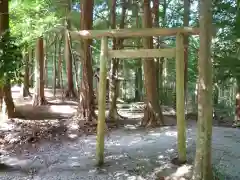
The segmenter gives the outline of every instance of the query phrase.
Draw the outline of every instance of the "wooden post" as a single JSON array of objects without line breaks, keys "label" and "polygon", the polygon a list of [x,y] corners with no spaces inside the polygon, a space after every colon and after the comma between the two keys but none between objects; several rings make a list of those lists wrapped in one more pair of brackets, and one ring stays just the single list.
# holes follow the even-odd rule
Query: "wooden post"
[{"label": "wooden post", "polygon": [[104,162],[104,145],[105,125],[105,119],[106,97],[106,91],[107,73],[107,69],[106,64],[107,66],[108,52],[108,39],[107,37],[103,37],[101,41],[101,45],[100,64],[100,77],[98,91],[99,89],[98,102],[98,117],[97,136],[97,145],[96,149],[97,163],[99,166],[103,164]]},{"label": "wooden post", "polygon": [[177,34],[176,39],[176,113],[177,119],[178,143],[178,158],[179,162],[185,163],[186,161],[186,133],[185,116],[185,112],[184,93],[184,51],[183,34]]}]

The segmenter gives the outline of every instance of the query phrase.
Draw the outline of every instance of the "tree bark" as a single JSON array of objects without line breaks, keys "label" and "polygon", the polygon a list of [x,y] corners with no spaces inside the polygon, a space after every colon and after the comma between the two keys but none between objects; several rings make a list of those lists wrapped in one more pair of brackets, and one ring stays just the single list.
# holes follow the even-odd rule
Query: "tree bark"
[{"label": "tree bark", "polygon": [[235,123],[237,123],[238,124],[240,120],[240,77],[235,78],[237,79],[237,84],[236,99],[235,103],[236,101],[235,105],[236,103],[235,114]]},{"label": "tree bark", "polygon": [[29,72],[29,87],[33,87],[34,85],[34,81],[33,77],[34,73],[34,62],[33,55],[33,51],[30,47],[29,49],[28,52],[28,56],[29,60],[28,58]]},{"label": "tree bark", "polygon": [[[164,57],[160,57],[159,64],[158,62],[157,78],[158,83],[159,81],[158,86],[158,91],[159,97],[162,101],[162,99],[161,95],[162,96],[163,87],[164,75],[163,77],[164,73],[163,75],[164,70],[167,71],[166,67],[167,67],[166,65],[168,61],[166,61]],[[160,26],[165,27],[166,25],[166,14],[167,6],[167,2],[168,1],[164,0],[162,5],[163,7],[162,14],[163,14],[161,18],[162,18],[162,25]],[[155,14],[158,13],[158,9],[156,9],[155,12]],[[160,42],[161,44],[161,36],[159,40]],[[158,48],[161,48],[160,43]],[[155,5],[156,7],[154,8],[157,8],[157,5]],[[154,22],[157,23],[157,22],[158,21]]]},{"label": "tree bark", "polygon": [[3,89],[4,88],[0,87],[0,112],[2,112],[3,105],[3,101],[4,95]]},{"label": "tree bark", "polygon": [[57,72],[57,35],[54,43],[54,50],[53,65],[53,75],[52,84],[53,94],[55,97],[56,93],[56,86]]},{"label": "tree bark", "polygon": [[[142,70],[142,60],[140,59],[136,61],[137,65],[136,64],[135,75],[135,100],[136,102],[141,101],[142,101],[143,91],[143,87]],[[133,14],[136,18],[136,28],[140,28],[140,24],[139,9],[139,3],[140,2],[136,1],[134,12]],[[141,44],[141,39],[139,38],[137,38],[136,43],[137,46],[140,46]]]},{"label": "tree bark", "polygon": [[214,107],[218,105],[219,97],[219,88],[217,84],[218,83],[214,84],[214,90],[213,94],[214,92],[213,97],[213,101]]},{"label": "tree bark", "polygon": [[[188,74],[188,49],[189,39],[188,35],[185,35],[184,38],[184,45],[185,49],[184,54],[184,61],[185,65],[184,72],[184,83],[185,99],[185,104],[187,101],[187,90]],[[184,0],[184,19],[183,21],[184,27],[188,27],[189,25],[190,8],[190,0]]]},{"label": "tree bark", "polygon": [[[96,115],[94,111],[95,107],[94,102],[93,81],[93,74],[92,63],[91,48],[92,40],[83,40],[81,43],[81,47],[83,51],[82,58],[83,56],[82,63],[82,77],[80,95],[79,109],[78,109],[80,117],[85,119],[88,121],[92,121],[96,119]],[[88,29],[88,30],[92,29],[93,21],[93,11],[94,1],[92,0],[82,0],[81,3],[81,30]]]},{"label": "tree bark", "polygon": [[[72,53],[70,43],[71,43],[70,40],[69,36],[68,31],[71,30],[71,22],[67,16],[66,18],[67,30],[65,32],[65,58],[67,69],[67,74],[68,86],[65,94],[67,98],[76,98],[77,96],[74,90],[73,72],[73,65]],[[68,3],[67,6],[66,11],[68,17],[68,13],[71,12],[71,7],[72,5],[71,0],[68,0],[67,3]]]},{"label": "tree bark", "polygon": [[[109,109],[108,120],[115,121],[120,117],[117,111],[117,107],[118,87],[117,88],[118,81],[118,73],[119,63],[119,59],[115,58],[111,60],[111,73],[110,71],[111,77],[109,83],[109,95],[110,105]],[[114,0],[112,1],[111,12],[111,29],[116,29],[116,0]],[[127,7],[126,0],[121,0],[122,6],[122,14],[120,24],[119,26],[121,30],[122,29],[124,28],[125,16]],[[123,39],[115,39],[114,37],[113,42],[113,50],[116,49],[122,49]]]},{"label": "tree bark", "polygon": [[30,54],[26,53],[23,58],[24,58],[25,63],[24,72],[25,70],[24,75],[23,90],[23,97],[31,97],[31,94],[29,90],[30,85],[29,70],[29,55]]},{"label": "tree bark", "polygon": [[62,57],[61,47],[63,39],[64,36],[62,36],[59,41],[58,52],[58,64],[57,77],[58,81],[57,82],[57,86],[56,84],[57,88],[64,88],[61,86],[62,76],[62,59],[61,55]]},{"label": "tree bark", "polygon": [[[119,60],[115,58],[114,57],[111,61],[111,67],[110,74],[111,76],[109,80],[109,112],[108,117],[107,119],[111,121],[117,121],[118,117],[116,102],[117,98],[117,91],[116,87],[117,83],[117,70],[119,62]],[[116,29],[116,0],[112,0],[111,4],[110,13],[110,19],[111,29]],[[115,37],[114,39],[113,37],[113,44],[112,49],[114,50],[118,49],[115,47],[117,46]],[[123,8],[123,12],[122,15],[123,17],[124,10]],[[124,16],[125,18],[125,15]]]},{"label": "tree bark", "polygon": [[68,33],[66,30],[65,35],[65,57],[67,69],[67,79],[68,87],[67,85],[66,95],[64,95],[68,98],[75,98],[77,97],[75,92],[74,91],[73,73],[72,58],[70,46],[70,42],[71,43],[68,37]]},{"label": "tree bark", "polygon": [[1,12],[0,17],[0,35],[4,35],[2,34],[5,33],[9,30],[9,5],[7,0],[4,0],[0,1],[0,14]]},{"label": "tree bark", "polygon": [[208,180],[213,179],[211,157],[211,153],[212,147],[211,143],[212,137],[212,114],[213,110],[212,105],[213,105],[212,94],[212,63],[211,56],[212,20],[212,14],[211,10],[212,2],[211,0],[206,1],[204,0],[200,0],[200,46],[198,66],[199,68],[199,80],[198,89],[199,93],[198,98],[198,122],[197,133],[196,148],[196,152],[194,168],[192,180]]},{"label": "tree bark", "polygon": [[47,104],[47,102],[45,98],[44,91],[44,53],[43,48],[44,50],[43,43],[43,37],[39,37],[37,40],[36,51],[36,55],[35,72],[35,91],[33,99],[33,105],[35,106],[39,105],[43,105]]},{"label": "tree bark", "polygon": [[141,61],[140,61],[135,69],[136,69],[135,72],[135,101],[137,102],[141,101],[142,93],[142,85],[141,81],[143,81],[142,76],[142,72],[141,63],[142,65]]},{"label": "tree bark", "polygon": [[4,93],[4,101],[6,105],[8,118],[12,118],[16,117],[16,111],[12,96],[11,87],[10,80],[7,80],[6,84],[5,84],[3,89]]},{"label": "tree bark", "polygon": [[[45,83],[44,84],[47,89],[48,87],[48,62],[47,55],[44,51],[44,77]],[[47,43],[46,40],[45,42]]]},{"label": "tree bark", "polygon": [[[9,4],[7,0],[4,0],[0,1],[0,35],[3,35],[3,33],[7,33],[6,36],[8,36],[10,35],[9,26]],[[15,116],[15,108],[13,100],[11,91],[11,87],[10,80],[8,79],[6,79],[6,81],[4,85],[3,86],[2,90],[3,94],[2,93],[3,97],[2,102],[4,98],[5,104],[6,102],[7,112],[8,118],[11,118]]]},{"label": "tree bark", "polygon": [[[153,18],[154,16],[153,21],[154,27],[158,28],[159,26],[159,0],[153,0],[153,6],[152,8]],[[159,87],[162,82],[160,82],[159,74],[161,70],[160,67],[160,61],[162,60],[159,60],[164,58],[155,58],[156,75],[157,81],[156,79],[157,87],[158,97],[160,97],[160,91]],[[157,49],[161,48],[160,47],[160,39],[159,37],[155,37],[157,40],[155,47]]]},{"label": "tree bark", "polygon": [[[154,62],[152,58],[149,61],[149,58],[147,58],[143,61],[144,73],[144,83],[146,91],[146,106],[144,112],[144,117],[142,123],[143,126],[150,126],[163,125],[164,122],[163,119],[162,111],[158,101],[157,85],[156,80],[157,82],[156,75],[156,70]],[[144,14],[143,23],[143,27],[146,28],[151,28],[152,26],[152,21],[150,9],[150,0],[144,0],[143,9]],[[147,38],[143,38],[143,47],[146,49],[152,49],[153,47],[153,40],[152,36]]]}]

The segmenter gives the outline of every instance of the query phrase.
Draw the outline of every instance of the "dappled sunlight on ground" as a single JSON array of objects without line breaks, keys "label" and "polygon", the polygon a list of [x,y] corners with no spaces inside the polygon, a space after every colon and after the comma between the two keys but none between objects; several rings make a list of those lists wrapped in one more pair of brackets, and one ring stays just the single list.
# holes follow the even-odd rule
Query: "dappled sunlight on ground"
[{"label": "dappled sunlight on ground", "polygon": [[[162,146],[155,144],[160,139],[165,139],[170,143],[172,147],[175,142],[175,138],[167,139],[168,135],[165,131],[168,131],[166,127],[164,130],[158,128],[150,131],[144,130],[135,131],[125,130],[124,128],[111,132],[110,137],[105,139],[106,144],[105,147],[105,158],[106,164],[100,168],[95,167],[96,159],[95,160],[96,136],[86,136],[74,142],[67,142],[53,146],[50,144],[43,145],[37,149],[37,151],[25,153],[23,151],[19,158],[20,160],[25,158],[26,164],[17,163],[16,166],[22,166],[26,169],[30,168],[33,169],[34,167],[38,168],[35,176],[44,177],[46,180],[50,174],[62,173],[70,175],[69,173],[73,174],[77,177],[82,177],[82,178],[95,176],[106,177],[116,179],[120,178],[133,179],[140,178],[144,179],[152,174],[155,167],[161,166],[166,160],[169,161],[169,155],[174,152],[169,147],[166,143]],[[10,163],[10,160],[5,160],[5,162]],[[49,173],[45,174],[47,168]],[[162,132],[159,135],[158,132]],[[156,146],[158,149],[156,152]]]},{"label": "dappled sunlight on ground", "polygon": [[[177,136],[175,112],[173,108],[163,107],[166,126],[158,128],[152,128],[146,129],[138,126],[143,115],[142,110],[144,106],[143,102],[132,104],[118,104],[119,114],[129,119],[120,120],[118,129],[112,129],[109,134],[105,139],[105,164],[101,167],[96,167],[96,134],[95,136],[96,127],[90,127],[86,126],[84,121],[71,118],[76,111],[77,107],[77,102],[68,100],[62,101],[60,95],[56,98],[52,98],[51,90],[47,89],[46,95],[50,103],[46,106],[34,107],[31,106],[29,99],[19,99],[18,109],[26,115],[27,119],[18,119],[10,121],[2,122],[0,126],[1,136],[1,144],[3,151],[2,161],[16,168],[16,172],[0,172],[0,178],[11,179],[15,180],[23,179],[46,180],[50,179],[54,180],[77,179],[86,180],[95,179],[118,180],[116,179],[139,180],[159,180],[163,177],[170,179],[174,177],[178,179],[183,176],[188,175],[191,170],[191,165],[186,165],[179,167],[175,166],[170,163],[172,158],[176,157]],[[240,135],[239,131],[225,128],[214,128],[213,135],[213,150],[214,162],[222,168],[219,164],[224,164],[233,167],[229,170],[229,174],[237,175],[238,172],[234,171],[234,166],[238,166],[237,161],[240,159],[238,151]],[[195,151],[196,125],[196,121],[187,122],[187,147],[188,163],[192,163]],[[14,97],[17,97],[17,91],[20,89],[14,88]],[[231,159],[230,163],[226,160]]]},{"label": "dappled sunlight on ground", "polygon": [[[105,139],[105,164],[101,167],[96,167],[96,159],[95,155],[96,147],[96,135],[82,136],[82,137],[70,142],[61,142],[53,144],[52,142],[43,144],[34,151],[24,151],[19,155],[10,154],[5,158],[15,158],[15,160],[3,160],[6,162],[14,164],[19,158],[19,162],[17,166],[22,166],[25,171],[28,169],[36,169],[33,174],[34,178],[59,180],[70,179],[78,179],[87,180],[96,178],[101,179],[131,179],[152,180],[156,180],[162,177],[169,180],[178,179],[183,176],[188,176],[191,172],[191,165],[184,165],[180,167],[171,164],[170,160],[176,156],[176,127],[166,127],[162,128],[157,128],[149,130],[140,129],[136,130],[127,130],[123,128],[118,129],[111,132],[108,138]],[[187,152],[190,164],[195,152],[194,144],[196,135],[196,131],[195,127],[189,127],[187,131],[188,142],[187,143]],[[229,140],[231,134],[240,138],[240,133],[222,128],[214,128],[214,140],[216,137],[221,139],[223,144],[224,138],[223,130],[227,135]],[[219,150],[214,148],[218,146],[218,141],[213,141],[213,155],[215,160],[220,156],[215,153]],[[225,154],[224,157],[231,157],[231,154]],[[11,173],[7,173],[8,177],[12,177]],[[230,163],[237,165],[235,160]],[[20,175],[21,177],[23,171],[19,170]],[[235,143],[234,146],[238,147],[240,145]],[[239,172],[235,171],[235,175]]]},{"label": "dappled sunlight on ground", "polygon": [[62,106],[56,105],[51,105],[49,109],[51,111],[49,112],[57,113],[68,114],[72,114],[76,112],[76,108],[75,110],[72,106],[66,105],[60,105]]}]

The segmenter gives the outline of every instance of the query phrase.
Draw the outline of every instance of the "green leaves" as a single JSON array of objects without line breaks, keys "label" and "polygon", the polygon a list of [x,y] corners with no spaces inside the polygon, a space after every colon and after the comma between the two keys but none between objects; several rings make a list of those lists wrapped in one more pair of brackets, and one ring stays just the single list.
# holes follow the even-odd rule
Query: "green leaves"
[{"label": "green leaves", "polygon": [[18,40],[22,42],[27,42],[30,44],[29,42],[33,41],[38,37],[42,35],[57,24],[59,23],[59,19],[54,11],[52,11],[50,1],[44,0],[43,1],[33,0],[20,1],[14,0],[16,1],[11,1],[10,8],[10,22],[11,32],[14,36],[18,37]]},{"label": "green leaves", "polygon": [[19,75],[20,69],[22,65],[22,57],[21,46],[19,46],[16,42],[16,38],[13,37],[9,35],[8,31],[7,33],[4,33],[0,38],[0,86],[2,86],[6,80],[9,80],[14,81],[17,77]]}]

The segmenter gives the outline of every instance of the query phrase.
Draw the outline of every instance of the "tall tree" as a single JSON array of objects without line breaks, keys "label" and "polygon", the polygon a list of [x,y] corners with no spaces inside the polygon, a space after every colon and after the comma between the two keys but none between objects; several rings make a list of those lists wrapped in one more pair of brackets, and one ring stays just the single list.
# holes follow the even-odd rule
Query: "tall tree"
[{"label": "tall tree", "polygon": [[[153,59],[146,58],[143,62],[144,72],[144,83],[146,91],[146,106],[144,112],[144,117],[142,123],[142,125],[153,126],[155,126],[159,124],[161,125],[164,123],[163,118],[162,111],[158,101],[157,83],[156,74],[156,68]],[[152,26],[152,20],[150,6],[150,0],[144,0],[143,3],[143,27],[146,28],[151,28]],[[151,37],[146,37],[148,38],[143,38],[143,47],[146,49],[152,49],[153,47],[153,38]]]},{"label": "tall tree", "polygon": [[44,48],[43,37],[39,37],[37,40],[36,45],[36,49],[35,53],[36,57],[35,70],[35,90],[33,100],[33,105],[37,106],[38,105],[45,105],[47,102],[45,98],[44,91]]},{"label": "tall tree", "polygon": [[[136,62],[137,66],[135,68],[135,101],[141,101],[142,99],[143,84],[142,73],[142,61],[143,60],[140,59],[136,60]],[[139,8],[139,4],[141,4],[137,1],[139,0],[135,0],[134,3],[133,8],[133,15],[136,19],[136,28],[140,28],[140,23]],[[137,46],[140,46],[141,42],[141,39],[139,38],[137,38],[136,43]]]},{"label": "tall tree", "polygon": [[199,59],[198,63],[199,71],[199,82],[198,86],[199,90],[198,101],[198,124],[196,146],[196,154],[195,159],[194,170],[192,180],[208,180],[212,179],[212,171],[211,154],[211,150],[212,144],[211,146],[212,134],[212,103],[213,105],[212,98],[212,67],[211,50],[212,28],[212,0],[200,0],[200,40]]},{"label": "tall tree", "polygon": [[[9,1],[7,0],[1,0],[0,3],[0,38],[1,36],[5,38],[6,38],[8,44],[9,35],[10,37],[9,22]],[[4,93],[1,95],[0,96],[3,97],[6,104],[8,117],[11,118],[15,116],[15,108],[12,96],[11,89],[11,85],[9,77],[6,78],[5,81],[3,85],[3,88],[0,92],[0,93]]]},{"label": "tall tree", "polygon": [[[237,85],[236,96],[236,100],[235,105],[236,103],[235,114],[235,121],[236,125],[238,125],[240,121],[240,76],[238,72],[238,71],[237,69],[236,77]],[[238,0],[236,0],[237,5],[236,18],[234,30],[234,33],[239,44],[240,34],[240,1]],[[237,55],[237,58],[239,58],[239,55]]]},{"label": "tall tree", "polygon": [[66,93],[66,97],[69,97],[76,98],[76,95],[74,91],[73,73],[72,56],[70,41],[70,39],[68,31],[69,30],[71,29],[71,22],[69,18],[68,18],[71,11],[72,3],[72,1],[70,0],[67,1],[66,14],[66,23],[67,29],[65,33],[65,58],[67,69],[67,78],[68,84]]},{"label": "tall tree", "polygon": [[32,87],[33,87],[34,81],[33,76],[34,78],[34,64],[33,51],[32,47],[29,47],[28,51],[28,55],[29,61],[28,59],[29,69],[29,86]]},{"label": "tall tree", "polygon": [[60,86],[64,85],[62,83],[62,56],[61,58],[62,54],[61,47],[63,40],[64,36],[63,34],[59,40],[58,45],[58,57],[57,55],[58,59],[58,65],[57,70],[58,68],[57,73],[57,82],[56,87],[59,88],[61,88],[59,87],[64,88],[62,87]]},{"label": "tall tree", "polygon": [[[117,116],[117,108],[115,100],[115,97],[117,97],[117,85],[117,67],[119,62],[118,62],[119,60],[115,58],[114,57],[111,61],[111,68],[110,73],[111,77],[109,83],[109,92],[110,108],[108,116],[108,119],[111,121],[116,121],[118,117]],[[116,29],[116,0],[112,0],[111,2],[110,0],[110,28],[112,29]],[[118,49],[116,47],[116,38],[113,38],[113,44],[112,49],[114,50]],[[117,98],[116,99],[117,101]]]},{"label": "tall tree", "polygon": [[2,112],[2,108],[3,106],[2,107],[3,103],[3,98],[4,96],[3,89],[4,88],[0,87],[0,112]]},{"label": "tall tree", "polygon": [[54,97],[56,94],[56,86],[57,72],[57,42],[58,38],[56,35],[54,45],[54,50],[53,65],[53,73],[52,86]]},{"label": "tall tree", "polygon": [[[119,117],[117,110],[117,105],[118,89],[117,85],[118,81],[118,73],[119,59],[115,58],[111,60],[111,76],[109,86],[110,84],[110,107],[109,112],[108,119],[112,121],[116,121]],[[112,29],[116,29],[116,0],[112,0],[111,11],[111,27]],[[122,6],[122,12],[121,19],[119,27],[122,29],[124,28],[125,17],[127,6],[126,0],[121,0]],[[122,49],[123,39],[115,39],[114,37],[113,42],[113,49]]]},{"label": "tall tree", "polygon": [[[153,17],[154,17],[153,20],[154,27],[158,28],[159,26],[159,0],[153,0],[153,5],[152,9]],[[158,81],[161,79],[159,79],[160,65],[160,58],[154,58],[156,59],[155,63],[156,69],[157,87],[158,95],[160,95],[159,90],[159,84],[163,83]],[[155,47],[156,49],[160,48],[160,38],[158,37],[156,37],[157,42],[156,43]]]},{"label": "tall tree", "polygon": [[[94,107],[94,102],[93,81],[93,76],[91,48],[92,40],[83,40],[81,44],[81,47],[83,51],[82,57],[82,77],[80,95],[79,112],[82,117],[88,121],[91,121],[96,118],[96,116],[94,111],[95,105]],[[84,30],[88,30],[92,29],[93,21],[93,11],[94,1],[92,0],[82,0],[81,3],[81,29]]]},{"label": "tall tree", "polygon": [[[185,35],[184,38],[184,48],[185,46],[184,57],[185,66],[184,73],[184,84],[185,98],[185,102],[187,99],[187,90],[188,74],[188,46],[189,40],[188,35]],[[188,27],[189,25],[190,8],[190,0],[184,0],[184,18],[183,23],[184,27]]]},{"label": "tall tree", "polygon": [[[48,87],[48,63],[47,52],[44,52],[43,51],[44,57],[44,85],[47,89]],[[46,45],[50,42],[47,40],[43,41],[46,43],[44,43],[46,47],[48,46]],[[44,48],[44,51],[47,49],[45,48]]]},{"label": "tall tree", "polygon": [[23,56],[24,62],[25,62],[24,73],[24,79],[22,93],[23,93],[23,97],[31,96],[29,89],[30,85],[30,80],[29,76],[30,78],[29,63],[29,55],[26,51]]},{"label": "tall tree", "polygon": [[[159,0],[153,0],[153,5],[154,21],[154,25],[155,27],[159,27],[159,22],[161,17],[161,27],[165,27],[166,25],[166,19],[167,1],[165,0],[163,0],[162,4],[161,2],[162,9],[161,13],[159,13],[159,7],[160,3]],[[156,70],[157,75],[157,79],[158,85],[157,84],[158,92],[158,93],[160,97],[163,89],[163,81],[164,83],[163,74],[164,70],[167,71],[166,66],[167,68],[167,62],[164,57],[160,57],[158,61],[156,61],[156,65],[157,71]],[[157,48],[162,48],[161,41],[162,43],[162,39],[161,37],[156,40],[158,41],[156,47]],[[160,17],[159,16],[159,14],[163,15]],[[161,97],[160,98],[161,100]]]}]

